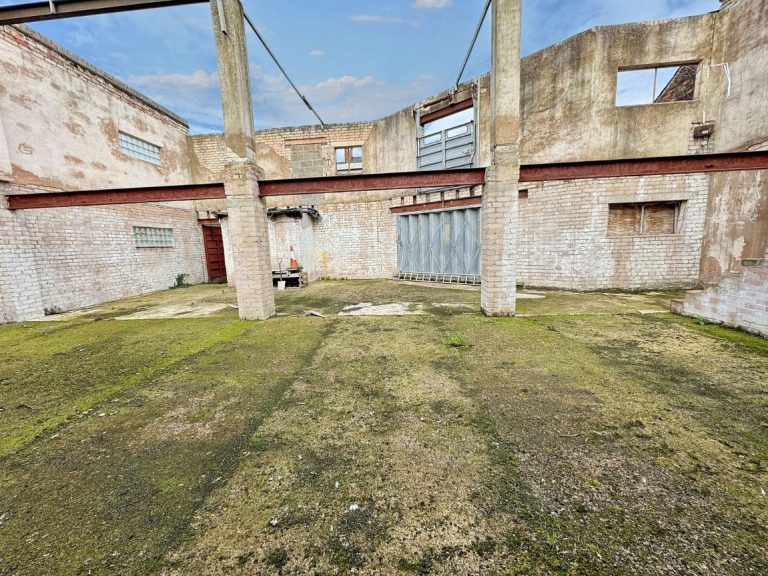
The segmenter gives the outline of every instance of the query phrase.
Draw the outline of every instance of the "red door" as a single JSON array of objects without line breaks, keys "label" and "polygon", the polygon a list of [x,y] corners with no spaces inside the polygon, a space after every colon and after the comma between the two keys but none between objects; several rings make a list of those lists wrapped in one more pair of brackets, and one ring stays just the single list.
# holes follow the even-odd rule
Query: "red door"
[{"label": "red door", "polygon": [[208,273],[208,280],[212,282],[225,282],[227,278],[225,262],[223,238],[220,226],[216,226],[202,225],[206,262]]}]

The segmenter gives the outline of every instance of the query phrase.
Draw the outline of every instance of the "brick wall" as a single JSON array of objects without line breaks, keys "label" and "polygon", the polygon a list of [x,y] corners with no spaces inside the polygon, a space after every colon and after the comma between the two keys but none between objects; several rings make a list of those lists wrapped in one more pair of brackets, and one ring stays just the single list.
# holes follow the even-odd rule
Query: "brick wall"
[{"label": "brick wall", "polygon": [[325,163],[323,159],[323,144],[297,144],[290,146],[291,158],[291,168],[293,177],[297,178],[312,177],[323,175],[325,171]]},{"label": "brick wall", "polygon": [[[10,212],[0,205],[0,228],[10,241],[0,244],[0,323],[41,318],[45,308],[73,309],[168,288],[179,273],[189,274],[189,282],[203,282],[206,278],[201,234],[193,209],[137,204],[117,207],[67,208],[18,212]],[[174,248],[136,248],[132,226],[169,227],[173,229]]]},{"label": "brick wall", "polygon": [[[372,164],[368,157],[374,152],[366,149],[366,144],[376,123],[372,122],[359,122],[357,123],[328,125],[324,128],[316,126],[291,127],[257,131],[254,138],[259,167],[263,171],[262,178],[269,179],[279,179],[296,177],[331,176],[336,174],[335,147],[356,146],[363,146],[363,172],[369,172]],[[208,181],[221,181],[227,161],[225,145],[221,133],[191,136],[192,147],[200,164],[198,179]]]},{"label": "brick wall", "polygon": [[[702,240],[710,178],[704,174],[679,175],[549,182],[529,188],[528,198],[519,202],[519,217],[520,227],[518,280],[526,285],[584,290],[611,288],[632,289],[680,286],[689,287],[698,283]],[[609,237],[607,233],[609,204],[616,202],[684,201],[684,210],[679,233],[671,235],[619,237]]]},{"label": "brick wall", "polygon": [[7,201],[0,195],[0,228],[3,238],[0,244],[0,323],[12,322],[42,316],[41,293],[37,278],[37,265],[34,253],[35,247],[34,242],[28,235],[24,221],[7,210]]},{"label": "brick wall", "polygon": [[272,269],[288,268],[291,245],[297,259],[312,280],[323,278],[337,278],[360,279],[393,277],[397,270],[397,250],[395,216],[389,212],[390,200],[364,202],[327,204],[317,207],[321,215],[320,219],[315,220],[306,215],[300,220],[282,216],[270,221],[270,245]]},{"label": "brick wall", "polygon": [[699,291],[689,293],[684,301],[673,303],[673,310],[684,315],[695,317],[702,317],[750,331],[768,338],[768,252],[765,260],[742,263],[744,267],[742,273],[726,275],[718,285]]},{"label": "brick wall", "polygon": [[[269,232],[272,269],[289,267],[290,246],[311,280],[328,277],[356,279],[390,277],[396,272],[397,252],[395,218],[389,211],[391,193],[363,193],[352,195],[323,195],[268,199],[268,206],[286,206],[313,205],[322,215],[317,221],[305,216],[300,220],[282,216],[269,221]],[[375,123],[363,122],[344,125],[311,126],[260,131],[255,136],[259,166],[267,179],[336,175],[335,148],[356,145],[363,146],[363,171],[369,171],[367,141]],[[192,136],[193,147],[204,173],[212,180],[220,179],[226,164],[226,152],[221,135]],[[212,209],[211,203],[198,203],[198,209]],[[219,209],[225,209],[226,204],[220,201]]]}]

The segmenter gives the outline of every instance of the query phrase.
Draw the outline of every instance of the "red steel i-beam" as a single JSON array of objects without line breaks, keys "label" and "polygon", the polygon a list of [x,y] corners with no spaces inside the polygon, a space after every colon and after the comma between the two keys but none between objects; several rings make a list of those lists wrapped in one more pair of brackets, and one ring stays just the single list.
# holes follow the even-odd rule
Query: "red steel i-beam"
[{"label": "red steel i-beam", "polygon": [[768,169],[768,151],[753,151],[712,154],[665,157],[591,161],[530,165],[521,166],[520,183],[582,179],[592,179],[677,174],[761,170]]},{"label": "red steel i-beam", "polygon": [[[485,184],[485,168],[476,169],[394,173],[261,181],[259,185],[261,196],[284,196],[326,193],[340,193],[438,187],[468,187]],[[139,188],[8,195],[9,210],[162,202],[193,200],[225,199],[224,185],[220,183]]]},{"label": "red steel i-beam", "polygon": [[[768,151],[761,151],[673,157],[563,163],[521,166],[520,183],[583,179],[593,179],[674,174],[721,172],[753,170],[768,170]],[[378,174],[260,181],[260,196],[284,196],[329,193],[338,193],[401,189],[478,186],[485,183],[485,168]],[[172,186],[146,188],[7,195],[10,210],[44,208],[215,199],[225,199],[224,185],[220,183]]]},{"label": "red steel i-beam", "polygon": [[300,195],[309,194],[373,191],[441,187],[470,187],[485,184],[485,168],[375,174],[277,180],[270,180],[259,182],[260,196]]},{"label": "red steel i-beam", "polygon": [[75,207],[126,204],[216,199],[225,198],[224,185],[219,183],[212,184],[188,185],[142,188],[105,190],[7,195],[9,210],[67,207]]}]

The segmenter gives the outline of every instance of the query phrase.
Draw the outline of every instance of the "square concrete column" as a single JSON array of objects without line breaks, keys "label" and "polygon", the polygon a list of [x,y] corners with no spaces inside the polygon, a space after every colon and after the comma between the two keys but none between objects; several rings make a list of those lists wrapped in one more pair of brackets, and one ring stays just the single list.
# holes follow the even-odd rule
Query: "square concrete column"
[{"label": "square concrete column", "polygon": [[482,214],[482,270],[481,305],[484,313],[491,316],[510,316],[515,314],[516,307],[518,211],[518,191],[519,171],[517,146],[498,146],[494,151],[494,160],[487,172],[483,193]]},{"label": "square concrete column", "polygon": [[236,288],[240,318],[250,320],[263,320],[275,315],[274,292],[271,273],[267,215],[263,200],[259,196],[256,164],[247,160],[230,162],[226,170],[225,190],[228,209],[228,229],[231,247],[236,265]]},{"label": "square concrete column", "polygon": [[235,281],[240,317],[244,319],[264,320],[275,314],[274,294],[271,276],[268,224],[265,204],[259,196],[258,175],[253,140],[253,118],[248,59],[244,25],[244,14],[239,0],[215,0],[210,3],[216,44],[223,112],[225,140],[229,162],[224,182],[228,214],[227,235],[230,246],[228,267],[234,273],[229,282]]},{"label": "square concrete column", "polygon": [[485,314],[496,316],[515,315],[516,306],[519,157],[520,119],[520,68],[521,0],[494,0],[492,33],[493,37],[493,47],[491,81],[491,131],[492,163],[487,172],[483,194],[482,233],[482,271],[481,304]]}]

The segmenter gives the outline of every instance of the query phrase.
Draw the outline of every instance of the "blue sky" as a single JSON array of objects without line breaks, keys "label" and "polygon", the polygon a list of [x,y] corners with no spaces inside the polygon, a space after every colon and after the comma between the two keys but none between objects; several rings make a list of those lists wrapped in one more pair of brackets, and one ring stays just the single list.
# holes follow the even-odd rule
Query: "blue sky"
[{"label": "blue sky", "polygon": [[[243,0],[245,7],[296,82],[308,96],[326,122],[343,122],[379,118],[451,86],[486,0]],[[208,4],[37,23],[34,28],[189,120],[192,133],[218,131],[222,128],[214,46]],[[719,0],[530,0],[524,3],[523,53],[531,53],[593,26],[704,13],[718,8]],[[249,54],[253,84],[255,122],[258,128],[315,123],[313,117],[296,98],[251,34]],[[464,78],[470,78],[490,70],[490,31],[487,23]],[[17,4],[22,2],[0,0],[0,4]]]}]

